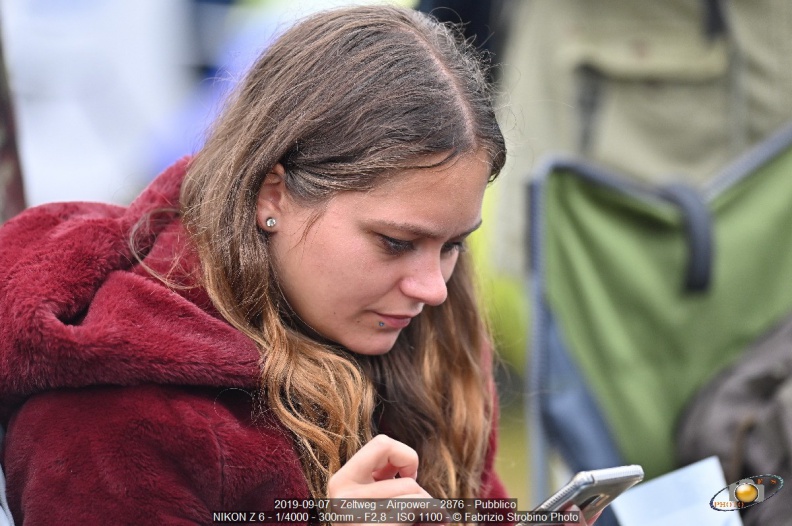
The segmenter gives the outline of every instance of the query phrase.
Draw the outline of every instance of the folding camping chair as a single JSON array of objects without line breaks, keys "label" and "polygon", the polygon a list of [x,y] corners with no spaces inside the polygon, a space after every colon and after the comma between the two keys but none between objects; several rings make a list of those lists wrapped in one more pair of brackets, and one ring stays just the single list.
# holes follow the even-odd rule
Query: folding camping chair
[{"label": "folding camping chair", "polygon": [[655,188],[577,159],[553,158],[544,163],[529,187],[529,210],[533,330],[526,389],[531,446],[532,498],[537,501],[550,493],[548,452],[556,449],[572,471],[632,463],[642,464],[649,479],[674,469],[674,424],[691,396],[716,372],[733,361],[749,344],[792,311],[792,126],[781,130],[737,159],[700,191],[680,185]]}]

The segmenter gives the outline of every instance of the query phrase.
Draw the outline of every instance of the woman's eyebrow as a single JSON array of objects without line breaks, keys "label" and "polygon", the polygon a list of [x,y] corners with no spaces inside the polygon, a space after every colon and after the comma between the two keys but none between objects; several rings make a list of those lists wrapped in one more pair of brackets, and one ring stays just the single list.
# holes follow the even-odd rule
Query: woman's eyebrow
[{"label": "woman's eyebrow", "polygon": [[[422,226],[386,220],[377,221],[378,225],[407,232],[417,237],[420,237],[432,239],[441,239],[445,237],[443,234],[426,228]],[[482,224],[482,220],[480,218],[477,223],[471,228],[458,234],[451,236],[451,238],[455,238],[466,237],[479,228]]]}]

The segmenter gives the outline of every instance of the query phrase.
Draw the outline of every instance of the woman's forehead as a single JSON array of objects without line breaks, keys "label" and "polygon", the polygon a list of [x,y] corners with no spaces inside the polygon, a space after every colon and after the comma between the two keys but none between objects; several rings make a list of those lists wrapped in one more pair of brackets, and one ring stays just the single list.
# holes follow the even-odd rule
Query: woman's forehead
[{"label": "woman's forehead", "polygon": [[459,234],[475,229],[480,222],[483,197],[489,178],[489,164],[476,155],[465,155],[447,164],[430,168],[409,169],[391,174],[387,181],[366,192],[348,192],[340,194],[330,201],[330,208],[345,209],[345,213],[353,215],[404,231],[411,231],[424,237],[447,237],[450,231]]}]

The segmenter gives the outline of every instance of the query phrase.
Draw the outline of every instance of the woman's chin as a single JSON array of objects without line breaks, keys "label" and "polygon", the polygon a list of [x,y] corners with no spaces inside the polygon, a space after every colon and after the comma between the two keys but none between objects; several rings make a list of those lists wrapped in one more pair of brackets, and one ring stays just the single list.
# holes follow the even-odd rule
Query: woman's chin
[{"label": "woman's chin", "polygon": [[392,334],[378,334],[374,337],[363,340],[345,342],[341,342],[343,346],[351,352],[356,354],[372,356],[387,354],[394,346],[398,337],[399,331],[396,331]]}]

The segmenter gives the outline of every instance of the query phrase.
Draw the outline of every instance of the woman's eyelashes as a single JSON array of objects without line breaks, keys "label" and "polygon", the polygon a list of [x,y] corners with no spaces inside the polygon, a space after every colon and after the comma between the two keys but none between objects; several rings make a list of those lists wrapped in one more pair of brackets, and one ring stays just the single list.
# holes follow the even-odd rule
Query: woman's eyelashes
[{"label": "woman's eyelashes", "polygon": [[415,246],[412,241],[402,240],[390,237],[382,234],[378,234],[386,251],[393,255],[397,255],[405,253],[409,251],[414,250]]},{"label": "woman's eyelashes", "polygon": [[453,242],[448,242],[443,245],[443,252],[447,253],[455,251],[458,252],[464,252],[466,248],[465,241],[455,241]]},{"label": "woman's eyelashes", "polygon": [[[378,234],[386,251],[392,255],[398,255],[415,250],[415,241],[403,240],[380,234]],[[441,251],[444,254],[448,254],[454,252],[461,252],[466,249],[464,241],[452,241],[443,244]]]}]

